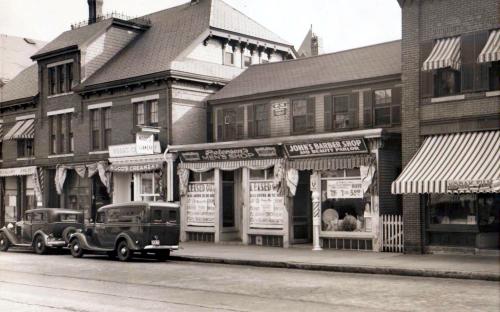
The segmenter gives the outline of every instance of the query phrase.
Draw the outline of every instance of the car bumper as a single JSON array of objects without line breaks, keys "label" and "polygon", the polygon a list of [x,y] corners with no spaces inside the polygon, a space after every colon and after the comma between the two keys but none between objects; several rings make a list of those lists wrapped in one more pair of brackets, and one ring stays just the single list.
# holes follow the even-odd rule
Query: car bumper
[{"label": "car bumper", "polygon": [[179,246],[177,245],[162,245],[156,246],[152,245],[148,245],[143,248],[146,250],[178,250],[179,248]]},{"label": "car bumper", "polygon": [[62,247],[66,246],[66,242],[63,240],[46,240],[45,244],[49,247]]}]

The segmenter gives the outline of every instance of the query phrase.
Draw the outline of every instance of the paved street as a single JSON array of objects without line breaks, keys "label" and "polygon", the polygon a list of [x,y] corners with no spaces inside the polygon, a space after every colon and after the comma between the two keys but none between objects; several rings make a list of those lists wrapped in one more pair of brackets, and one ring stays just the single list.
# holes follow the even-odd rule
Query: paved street
[{"label": "paved street", "polygon": [[7,253],[0,253],[0,311],[205,311],[330,311],[334,310],[365,311],[500,311],[500,284],[495,282],[375,275],[352,274],[218,265],[183,262],[160,263],[149,259],[139,259],[129,263],[111,261],[102,256],[87,256],[82,259],[74,259],[68,255],[58,254],[39,256],[27,252],[11,250]]}]

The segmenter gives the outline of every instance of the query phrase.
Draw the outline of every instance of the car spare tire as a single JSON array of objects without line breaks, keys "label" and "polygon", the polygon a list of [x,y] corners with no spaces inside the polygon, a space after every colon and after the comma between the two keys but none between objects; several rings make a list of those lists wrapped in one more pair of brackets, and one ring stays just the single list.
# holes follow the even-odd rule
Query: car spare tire
[{"label": "car spare tire", "polygon": [[65,228],[62,233],[62,238],[64,238],[66,244],[68,245],[69,243],[70,236],[75,233],[76,233],[77,229],[75,227],[71,226]]}]

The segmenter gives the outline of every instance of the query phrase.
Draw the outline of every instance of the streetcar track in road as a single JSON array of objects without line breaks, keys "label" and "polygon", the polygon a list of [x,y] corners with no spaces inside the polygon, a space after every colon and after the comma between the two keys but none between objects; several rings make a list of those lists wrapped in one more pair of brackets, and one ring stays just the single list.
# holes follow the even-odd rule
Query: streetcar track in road
[{"label": "streetcar track in road", "polygon": [[52,309],[65,311],[82,312],[92,312],[91,310],[87,310],[77,309],[69,307],[57,307],[48,305],[38,304],[33,304],[25,302],[13,300],[13,299],[2,297],[0,297],[0,301],[4,301],[22,305],[24,305],[36,307],[40,307]]},{"label": "streetcar track in road", "polygon": [[[73,279],[76,280],[84,280],[105,283],[110,283],[114,284],[157,288],[177,290],[213,294],[247,297],[253,300],[257,298],[268,300],[277,300],[324,306],[331,308],[331,303],[301,299],[271,296],[264,296],[256,294],[245,294],[236,292],[232,292],[213,290],[208,290],[176,286],[169,286],[163,285],[128,282],[121,282],[117,281],[82,277],[78,277],[60,274],[37,273],[15,270],[8,270],[0,269],[0,271],[4,271],[14,273],[19,273],[33,275],[53,277]],[[71,289],[52,287],[18,283],[4,280],[0,280],[0,283],[11,283],[20,285],[63,290],[72,291],[94,293],[89,291],[75,289]],[[336,308],[342,307],[347,308],[367,309],[367,307],[359,305],[340,304],[336,303]],[[391,309],[386,311],[403,311],[405,310]],[[124,297],[111,294],[106,294],[106,295],[118,297]],[[227,310],[230,311],[248,311],[246,310]],[[207,307],[200,305],[199,307],[210,308],[214,307]],[[143,301],[147,299],[139,299]]]},{"label": "streetcar track in road", "polygon": [[[141,297],[129,296],[123,296],[109,293],[95,292],[87,290],[72,289],[68,288],[47,286],[43,286],[31,284],[15,282],[0,280],[0,283],[8,284],[12,284],[22,286],[37,288],[41,288],[55,290],[82,293],[120,298],[122,298],[140,301],[154,302],[194,307],[209,309],[215,309],[219,311],[224,311],[243,312],[249,310],[245,310],[230,308],[226,308],[218,306],[208,306],[197,304],[191,304],[183,302],[172,301],[166,300],[145,298]],[[81,310],[70,308],[70,311],[84,312],[89,310]],[[61,309],[68,309],[66,308],[61,308],[50,306],[46,306],[50,308]],[[9,301],[9,299],[4,298],[0,296],[0,300],[4,300]],[[38,304],[29,304],[35,306]],[[17,301],[12,301],[17,303]]]}]

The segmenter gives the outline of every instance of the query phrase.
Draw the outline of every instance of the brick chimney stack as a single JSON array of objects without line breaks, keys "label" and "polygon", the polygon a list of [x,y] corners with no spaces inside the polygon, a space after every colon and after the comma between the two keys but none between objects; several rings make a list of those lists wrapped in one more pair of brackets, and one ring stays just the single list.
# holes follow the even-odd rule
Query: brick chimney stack
[{"label": "brick chimney stack", "polygon": [[88,0],[89,12],[89,19],[87,23],[92,24],[98,21],[99,19],[103,14],[102,10],[103,4],[103,0]]}]

